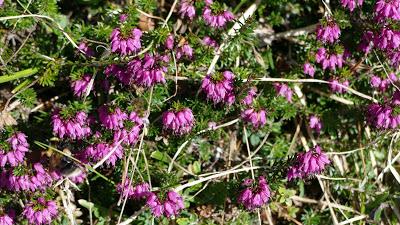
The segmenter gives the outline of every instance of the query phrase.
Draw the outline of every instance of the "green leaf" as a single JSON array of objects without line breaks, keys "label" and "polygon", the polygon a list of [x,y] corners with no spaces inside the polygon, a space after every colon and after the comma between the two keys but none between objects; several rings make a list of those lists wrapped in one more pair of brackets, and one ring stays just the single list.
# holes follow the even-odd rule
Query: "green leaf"
[{"label": "green leaf", "polygon": [[159,151],[155,151],[151,153],[151,158],[153,158],[160,161],[167,163],[171,162],[170,161],[170,160],[167,154],[165,153],[163,153]]},{"label": "green leaf", "polygon": [[38,71],[38,69],[34,68],[30,68],[32,69],[28,69],[21,71],[17,72],[11,75],[8,75],[0,76],[0,83],[3,83],[18,79],[25,77],[27,77],[36,74]]}]

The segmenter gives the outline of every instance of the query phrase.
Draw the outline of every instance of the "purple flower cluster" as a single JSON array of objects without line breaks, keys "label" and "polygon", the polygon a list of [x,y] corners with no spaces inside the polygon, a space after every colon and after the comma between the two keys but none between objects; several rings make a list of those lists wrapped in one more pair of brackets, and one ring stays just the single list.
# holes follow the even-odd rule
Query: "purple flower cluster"
[{"label": "purple flower cluster", "polygon": [[378,0],[376,3],[375,8],[375,12],[377,19],[381,20],[386,19],[400,20],[400,0]]},{"label": "purple flower cluster", "polygon": [[229,71],[225,71],[222,73],[216,73],[212,75],[208,75],[203,79],[201,88],[206,94],[208,99],[213,100],[214,104],[223,103],[230,105],[235,101],[234,88],[233,82],[234,80],[234,74]]},{"label": "purple flower cluster", "polygon": [[322,123],[319,117],[318,117],[314,115],[312,115],[309,120],[309,127],[314,130],[315,130],[316,133],[319,134],[322,128]]},{"label": "purple flower cluster", "polygon": [[180,5],[179,12],[180,16],[183,18],[189,18],[187,19],[191,20],[195,17],[196,13],[195,8],[193,4],[192,0],[182,0]]},{"label": "purple flower cluster", "polygon": [[383,104],[373,103],[368,106],[366,114],[368,123],[379,129],[394,129],[400,126],[400,114],[397,113],[395,109],[400,106],[400,92],[396,91],[393,95],[391,100],[390,101]]},{"label": "purple flower cluster", "polygon": [[108,77],[112,75],[116,77],[121,83],[125,85],[129,85],[131,81],[131,75],[127,72],[126,68],[113,64],[111,64],[106,67],[104,71],[104,74]]},{"label": "purple flower cluster", "polygon": [[326,49],[322,47],[318,49],[316,55],[315,54],[316,60],[316,62],[321,64],[324,70],[328,68],[331,70],[335,70],[337,68],[342,68],[344,61],[343,54],[332,54],[328,53]]},{"label": "purple flower cluster", "polygon": [[266,112],[264,109],[256,110],[253,108],[249,108],[242,111],[241,116],[243,120],[247,122],[252,124],[254,128],[258,128],[263,126],[265,125],[267,121],[266,116]]},{"label": "purple flower cluster", "polygon": [[386,27],[383,27],[374,37],[374,42],[375,46],[382,50],[389,50],[398,48],[400,45],[400,32],[398,31],[394,31]]},{"label": "purple flower cluster", "polygon": [[215,40],[208,36],[205,36],[202,40],[202,44],[213,48],[216,50],[219,48],[219,44]]},{"label": "purple flower cluster", "polygon": [[150,188],[149,184],[145,183],[143,183],[139,184],[134,187],[132,185],[131,181],[127,178],[126,177],[124,184],[120,183],[117,186],[117,192],[123,196],[124,198],[126,197],[132,199],[140,199],[148,196],[150,192]]},{"label": "purple flower cluster", "polygon": [[241,103],[247,106],[252,105],[255,97],[256,95],[257,90],[256,87],[251,87],[246,96],[242,99]]},{"label": "purple flower cluster", "polygon": [[139,117],[137,113],[133,111],[129,114],[128,118],[123,122],[128,123],[125,127],[118,130],[114,133],[114,142],[118,142],[122,140],[122,143],[124,143],[128,145],[135,145],[139,138],[139,135],[143,127],[143,122],[142,118]]},{"label": "purple flower cluster", "polygon": [[270,189],[265,178],[263,176],[259,176],[258,178],[258,182],[256,185],[253,179],[246,179],[242,184],[242,186],[246,188],[239,194],[238,201],[241,204],[248,210],[254,210],[254,209],[262,207],[264,205],[269,201],[270,197]]},{"label": "purple flower cluster", "polygon": [[210,0],[206,2],[206,6],[203,11],[203,18],[206,24],[212,27],[216,28],[220,28],[225,27],[226,24],[234,19],[234,15],[229,11],[225,10],[218,10],[216,13],[212,8],[213,1]]},{"label": "purple flower cluster", "polygon": [[58,208],[55,202],[53,201],[49,201],[45,200],[42,196],[36,200],[30,202],[25,205],[23,212],[23,214],[27,219],[30,224],[40,225],[43,224],[50,224],[54,218],[56,218],[58,214]]},{"label": "purple flower cluster", "polygon": [[161,215],[165,215],[167,217],[177,216],[184,207],[184,205],[182,197],[177,193],[173,191],[169,191],[164,201],[162,202],[155,193],[151,192],[148,194],[146,204],[150,209],[153,215],[153,216],[160,217]]},{"label": "purple flower cluster", "polygon": [[105,105],[99,107],[98,112],[99,119],[101,123],[105,128],[113,130],[117,130],[123,128],[124,126],[124,122],[127,118],[128,120],[128,115],[119,108],[117,107],[113,110],[109,107]]},{"label": "purple flower cluster", "polygon": [[194,117],[192,111],[188,108],[184,108],[178,111],[172,110],[171,110],[164,112],[162,116],[163,126],[164,130],[170,130],[175,135],[183,135],[189,133],[192,129],[194,125]]},{"label": "purple flower cluster", "polygon": [[339,39],[341,32],[339,26],[332,20],[328,20],[325,25],[319,24],[317,27],[316,32],[316,36],[317,40],[319,40],[325,43],[333,43],[338,39]]},{"label": "purple flower cluster", "polygon": [[[81,79],[74,81],[71,83],[71,87],[73,90],[75,96],[80,97],[84,96],[88,90],[87,89],[90,83],[92,77],[90,74],[86,74],[82,76]],[[93,88],[92,86],[91,89]]]},{"label": "purple flower cluster", "polygon": [[95,161],[99,161],[106,157],[108,154],[112,154],[106,159],[105,163],[107,166],[111,166],[114,167],[116,163],[117,160],[122,158],[124,153],[122,145],[117,143],[115,143],[111,144],[102,142],[100,143],[94,144],[89,146],[84,150],[83,155],[82,157],[86,159],[91,159]]},{"label": "purple flower cluster", "polygon": [[306,74],[310,76],[310,77],[314,77],[315,71],[315,69],[313,65],[307,62],[307,64],[306,62],[303,66],[303,70],[304,74]]},{"label": "purple flower cluster", "polygon": [[112,32],[111,37],[111,51],[123,55],[134,54],[138,52],[140,50],[141,46],[141,41],[142,31],[139,29],[135,28],[131,30],[129,34],[123,34],[119,28],[115,28]]},{"label": "purple flower cluster", "polygon": [[289,181],[296,178],[300,178],[302,179],[307,177],[311,175],[321,173],[330,162],[327,156],[317,144],[311,149],[307,152],[304,152],[297,154],[294,165],[290,166],[288,170],[287,177]]},{"label": "purple flower cluster", "polygon": [[29,145],[27,141],[27,137],[24,133],[20,132],[16,132],[18,133],[13,134],[7,141],[9,145],[0,147],[0,167],[5,167],[6,165],[7,164],[13,167],[15,167],[20,164],[24,161],[25,154],[29,151]]},{"label": "purple flower cluster", "polygon": [[164,47],[170,50],[172,50],[174,47],[174,36],[171,34],[167,36],[164,46],[166,46]]},{"label": "purple flower cluster", "polygon": [[346,80],[341,83],[336,79],[332,78],[329,82],[329,86],[332,92],[339,93],[346,93],[347,91],[346,87],[349,87],[349,82],[350,81]]},{"label": "purple flower cluster", "polygon": [[273,83],[275,90],[276,91],[278,96],[280,96],[285,97],[288,102],[292,102],[292,99],[293,93],[291,89],[288,85],[281,83]]},{"label": "purple flower cluster", "polygon": [[169,62],[168,56],[153,55],[149,54],[145,54],[144,59],[135,59],[128,63],[128,72],[131,76],[131,81],[133,81],[136,85],[146,87],[150,87],[158,83],[165,83],[164,73],[168,72],[167,71],[167,67],[162,64]]},{"label": "purple flower cluster", "polygon": [[356,6],[361,7],[363,3],[363,0],[341,0],[341,3],[343,7],[348,8],[351,12],[354,11],[354,10]]},{"label": "purple flower cluster", "polygon": [[191,59],[193,56],[193,50],[187,42],[186,42],[176,49],[176,59],[179,60],[184,57],[189,58],[187,59]]},{"label": "purple flower cluster", "polygon": [[79,50],[88,57],[93,57],[94,55],[94,51],[89,47],[87,43],[83,42],[81,42],[78,47]]},{"label": "purple flower cluster", "polygon": [[390,86],[391,82],[396,82],[398,79],[396,75],[394,73],[390,73],[389,76],[389,78],[383,79],[378,76],[374,75],[371,77],[370,82],[371,86],[377,90],[381,92],[385,92],[388,88]]},{"label": "purple flower cluster", "polygon": [[60,113],[62,109],[56,108],[53,112],[52,118],[53,132],[56,135],[61,138],[69,138],[74,140],[77,139],[81,139],[90,135],[91,134],[91,130],[89,126],[89,122],[88,115],[84,112],[81,111],[76,113],[73,117],[68,118],[63,118]]},{"label": "purple flower cluster", "polygon": [[9,210],[6,214],[5,212],[1,215],[0,216],[0,225],[13,225],[14,223],[15,211],[11,209],[12,210]]}]

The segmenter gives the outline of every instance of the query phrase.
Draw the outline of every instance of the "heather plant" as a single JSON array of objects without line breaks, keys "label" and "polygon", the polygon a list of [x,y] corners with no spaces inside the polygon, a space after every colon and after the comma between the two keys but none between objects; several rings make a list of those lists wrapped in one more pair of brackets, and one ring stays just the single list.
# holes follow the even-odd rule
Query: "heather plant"
[{"label": "heather plant", "polygon": [[120,1],[88,0],[67,1],[59,0],[0,0],[0,225],[27,224],[326,224],[400,224],[399,196],[400,120],[400,0],[306,0],[259,0],[124,0]]}]

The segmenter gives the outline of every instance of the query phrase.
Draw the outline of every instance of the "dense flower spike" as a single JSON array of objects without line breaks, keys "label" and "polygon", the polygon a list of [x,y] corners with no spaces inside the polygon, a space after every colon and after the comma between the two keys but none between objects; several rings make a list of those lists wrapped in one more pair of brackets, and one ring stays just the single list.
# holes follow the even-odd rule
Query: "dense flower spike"
[{"label": "dense flower spike", "polygon": [[347,8],[352,12],[357,7],[355,6],[361,7],[363,3],[364,0],[341,0],[341,3],[343,7]]},{"label": "dense flower spike", "polygon": [[167,71],[167,67],[161,64],[168,62],[169,58],[166,56],[162,56],[146,54],[143,59],[135,59],[128,63],[128,73],[130,73],[132,81],[138,86],[149,87],[159,83],[166,83],[164,75]]},{"label": "dense flower spike", "polygon": [[1,215],[0,213],[0,225],[13,225],[14,223],[15,211],[11,209],[12,210],[9,210],[6,214],[5,212]]},{"label": "dense flower spike", "polygon": [[305,178],[311,175],[321,173],[330,162],[327,156],[317,144],[311,149],[307,152],[304,152],[297,154],[294,165],[289,168],[287,175],[289,181],[296,178]]},{"label": "dense flower spike", "polygon": [[242,186],[246,188],[239,194],[238,198],[238,202],[244,206],[247,210],[254,210],[255,208],[259,208],[266,204],[269,200],[270,196],[270,189],[265,178],[263,176],[259,176],[261,177],[258,177],[258,183],[254,184],[255,182],[251,179],[246,179],[242,184]]},{"label": "dense flower spike", "polygon": [[226,24],[234,19],[234,15],[229,11],[225,10],[218,10],[217,12],[212,8],[212,4],[215,4],[211,1],[208,1],[206,6],[203,11],[203,18],[207,25],[208,25],[215,28],[221,28],[225,26]]},{"label": "dense flower spike", "polygon": [[367,122],[372,125],[376,128],[381,129],[394,129],[399,127],[400,123],[400,116],[395,109],[400,105],[400,92],[396,91],[393,95],[391,100],[390,101],[383,104],[373,103],[368,106],[366,114],[367,118]]},{"label": "dense flower spike", "polygon": [[125,197],[133,199],[140,199],[149,195],[150,192],[150,188],[149,184],[145,183],[143,183],[139,184],[134,187],[133,188],[132,184],[128,178],[126,178],[125,181],[124,185],[121,183],[120,182],[117,186],[117,192],[123,196],[125,199]]},{"label": "dense flower spike", "polygon": [[339,26],[333,21],[332,20],[328,20],[325,25],[320,24],[317,26],[316,35],[317,39],[325,43],[334,43],[339,37],[341,33]]},{"label": "dense flower spike", "polygon": [[154,216],[159,217],[162,215],[164,215],[167,217],[177,216],[184,207],[184,205],[182,197],[177,193],[173,191],[169,191],[163,203],[160,200],[155,193],[151,192],[148,194],[146,203],[149,208]]},{"label": "dense flower spike", "polygon": [[42,196],[36,200],[30,202],[25,205],[24,209],[23,214],[27,219],[30,224],[38,225],[45,224],[50,224],[54,218],[56,218],[58,214],[58,208],[55,202],[53,201],[49,201],[45,200]]},{"label": "dense flower spike", "polygon": [[173,134],[178,135],[183,135],[189,133],[192,129],[194,125],[194,117],[192,112],[189,108],[185,108],[178,111],[172,110],[167,111],[163,113],[162,119],[163,123],[163,128],[166,130],[171,130]]},{"label": "dense flower spike", "polygon": [[319,117],[318,117],[314,115],[312,115],[309,120],[309,125],[311,129],[314,129],[317,134],[319,134],[322,128],[322,123]]},{"label": "dense flower spike", "polygon": [[385,92],[388,88],[391,83],[390,79],[382,79],[378,76],[373,75],[370,80],[371,86],[381,92]]},{"label": "dense flower spike", "polygon": [[307,64],[306,62],[303,66],[303,70],[304,74],[306,74],[310,76],[310,77],[314,77],[315,71],[315,70],[314,66],[307,62]]},{"label": "dense flower spike", "polygon": [[375,9],[375,13],[377,18],[381,20],[386,19],[400,20],[400,0],[379,0],[376,2]]},{"label": "dense flower spike", "polygon": [[138,115],[136,112],[131,112],[128,117],[124,122],[128,125],[121,129],[116,131],[114,134],[114,142],[118,142],[122,140],[122,142],[128,145],[134,145],[138,141],[140,132],[141,132],[143,125],[143,121]]},{"label": "dense flower spike", "polygon": [[375,46],[383,50],[389,50],[398,48],[400,45],[400,32],[398,31],[394,31],[390,29],[385,27],[386,28],[382,28],[374,37],[374,42]]},{"label": "dense flower spike", "polygon": [[94,51],[89,47],[87,43],[83,42],[81,42],[78,47],[79,50],[88,57],[93,57],[94,55]]},{"label": "dense flower spike", "polygon": [[81,111],[77,113],[69,118],[63,118],[61,114],[60,115],[61,109],[56,108],[53,112],[52,118],[53,132],[56,135],[61,138],[66,138],[75,139],[79,140],[91,134],[91,130],[89,124],[88,115],[84,112]]},{"label": "dense flower spike", "polygon": [[332,92],[341,93],[346,93],[347,91],[346,87],[349,87],[349,82],[350,81],[346,80],[345,81],[341,83],[336,79],[330,79],[329,84],[329,86]]},{"label": "dense flower spike", "polygon": [[203,79],[201,89],[206,93],[207,97],[207,99],[211,100],[215,103],[213,104],[224,103],[230,105],[235,101],[234,88],[233,83],[234,79],[234,75],[232,72],[228,71],[224,71],[223,73],[216,73],[212,75],[208,75]]},{"label": "dense flower spike", "polygon": [[91,91],[92,88],[93,90],[93,87],[90,87],[90,89],[91,90],[87,90],[91,80],[92,76],[90,74],[86,74],[82,76],[81,79],[74,81],[71,83],[71,87],[73,90],[75,96],[80,97],[84,96],[85,95],[87,91]]},{"label": "dense flower spike", "polygon": [[328,54],[325,48],[319,48],[316,54],[316,62],[322,64],[322,66],[324,70],[328,68],[331,70],[335,70],[337,68],[342,68],[344,61],[343,54]]},{"label": "dense flower spike", "polygon": [[281,83],[274,83],[274,87],[276,91],[279,96],[285,97],[288,102],[292,102],[292,99],[293,93],[291,89],[288,85]]},{"label": "dense flower spike", "polygon": [[141,46],[141,41],[142,31],[136,28],[132,29],[130,33],[128,34],[123,34],[119,28],[117,28],[112,31],[111,38],[111,51],[123,55],[127,55],[136,53],[140,50]]},{"label": "dense flower spike", "polygon": [[248,106],[252,104],[254,99],[255,98],[257,89],[255,87],[251,87],[246,96],[242,99],[241,103]]},{"label": "dense flower spike", "polygon": [[191,59],[193,56],[193,49],[188,45],[190,44],[185,43],[184,44],[176,49],[176,59],[179,60],[184,57],[185,57],[189,59]]},{"label": "dense flower spike", "polygon": [[92,159],[97,162],[104,159],[105,158],[110,154],[110,155],[105,161],[106,165],[114,167],[117,161],[123,157],[123,153],[124,153],[122,145],[117,142],[117,143],[110,144],[106,143],[100,143],[92,145],[86,148],[84,152],[82,157],[87,159],[86,160]]},{"label": "dense flower spike", "polygon": [[191,20],[195,17],[196,13],[194,5],[192,0],[182,0],[180,5],[179,12],[180,16],[183,18],[187,17],[187,18]]},{"label": "dense flower spike", "polygon": [[98,113],[99,119],[103,126],[109,129],[116,130],[117,130],[124,127],[123,121],[127,119],[128,115],[119,108],[117,107],[113,110],[109,107],[105,105],[103,105],[98,109]]},{"label": "dense flower spike", "polygon": [[17,166],[18,165],[24,161],[25,154],[29,151],[29,145],[27,141],[27,137],[23,132],[18,132],[13,135],[7,140],[9,146],[4,146],[0,147],[0,167],[5,167],[7,164],[13,167]]},{"label": "dense flower spike", "polygon": [[243,111],[242,110],[241,116],[243,120],[252,124],[254,128],[258,128],[263,126],[265,125],[267,121],[266,116],[266,111],[262,109],[260,110],[256,110],[252,108],[250,108]]}]

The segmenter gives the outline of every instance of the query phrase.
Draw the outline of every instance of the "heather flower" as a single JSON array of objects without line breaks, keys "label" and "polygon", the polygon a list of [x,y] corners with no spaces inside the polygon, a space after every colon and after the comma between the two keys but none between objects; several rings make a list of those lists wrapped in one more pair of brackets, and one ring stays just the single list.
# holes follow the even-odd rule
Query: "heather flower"
[{"label": "heather flower", "polygon": [[172,50],[174,47],[174,36],[172,35],[168,35],[167,40],[166,38],[165,44],[164,44],[167,49]]},{"label": "heather flower", "polygon": [[374,75],[373,77],[372,75],[370,82],[372,87],[373,87],[379,91],[381,92],[385,92],[389,86],[390,84],[390,80],[388,79],[382,79],[379,77]]},{"label": "heather flower", "polygon": [[336,79],[331,79],[329,82],[329,86],[332,92],[341,93],[341,94],[347,92],[347,87],[349,87],[349,81],[347,80],[341,83]]},{"label": "heather flower", "polygon": [[180,6],[179,13],[182,18],[186,18],[185,17],[189,18],[189,20],[192,20],[196,14],[195,8],[192,1],[190,0],[182,0]]},{"label": "heather flower", "polygon": [[143,120],[138,116],[136,112],[131,112],[128,118],[123,122],[127,125],[125,127],[121,129],[116,131],[114,134],[114,142],[118,142],[123,139],[123,143],[130,145],[134,145],[138,140],[139,139],[139,135],[143,126]]},{"label": "heather flower", "polygon": [[22,214],[25,216],[30,224],[40,225],[43,224],[50,224],[55,217],[56,219],[58,212],[58,208],[55,202],[53,201],[49,201],[45,200],[42,196],[36,200],[28,203],[25,206]]},{"label": "heather flower", "polygon": [[4,5],[4,0],[0,0],[0,7],[3,7]]},{"label": "heather flower", "polygon": [[383,104],[373,103],[368,106],[366,112],[367,122],[376,128],[381,129],[393,129],[397,128],[400,124],[400,114],[397,113],[395,109],[396,108],[400,105],[400,92],[396,91],[393,95],[391,101],[387,102]]},{"label": "heather flower", "polygon": [[264,126],[266,123],[267,122],[266,117],[266,111],[262,109],[260,110],[256,110],[252,108],[248,108],[250,109],[245,109],[241,114],[242,119],[247,122],[252,124],[254,128],[258,128]]},{"label": "heather flower", "polygon": [[95,161],[100,161],[110,154],[110,156],[106,159],[105,164],[109,166],[115,166],[117,160],[121,159],[123,156],[123,152],[124,152],[122,147],[121,144],[117,143],[110,144],[101,142],[97,144],[91,145],[86,148],[84,152],[83,157],[87,159],[91,158]]},{"label": "heather flower", "polygon": [[215,130],[216,126],[217,126],[216,122],[212,121],[208,122],[208,128],[213,129],[211,130]]},{"label": "heather flower", "polygon": [[230,105],[234,102],[235,98],[234,93],[234,88],[233,83],[234,79],[234,75],[232,72],[228,71],[224,71],[223,73],[216,73],[212,75],[208,75],[203,79],[201,89],[206,93],[207,99],[211,100],[215,103],[213,104],[224,103]]},{"label": "heather flower", "polygon": [[313,129],[319,134],[322,128],[322,124],[320,118],[314,115],[313,114],[310,118],[309,122],[309,126],[312,130]]},{"label": "heather flower", "polygon": [[341,3],[343,7],[347,8],[352,12],[355,8],[356,6],[361,7],[363,3],[363,0],[341,0]]},{"label": "heather flower", "polygon": [[87,177],[87,173],[82,170],[81,170],[76,174],[74,174],[70,176],[68,176],[68,179],[72,182],[76,184],[80,184],[84,182]]},{"label": "heather flower", "polygon": [[53,133],[61,138],[67,137],[65,138],[75,139],[79,140],[90,135],[91,131],[89,124],[88,115],[84,112],[81,111],[76,113],[74,116],[70,116],[69,118],[65,118],[60,114],[61,110],[59,109],[54,109],[52,117]]},{"label": "heather flower", "polygon": [[325,25],[320,24],[317,26],[316,33],[316,38],[321,41],[325,43],[333,43],[338,39],[341,33],[339,26],[333,21],[331,20],[329,21],[327,21]]},{"label": "heather flower", "polygon": [[[75,96],[80,97],[84,96],[88,90],[87,90],[91,80],[91,75],[87,74],[86,74],[82,76],[81,79],[73,81],[71,84],[71,89],[72,87]],[[89,87],[92,88],[88,91],[90,91],[94,88],[93,87]]]},{"label": "heather flower", "polygon": [[242,191],[241,191],[238,198],[238,202],[244,206],[247,210],[254,210],[255,208],[259,208],[266,204],[268,201],[270,197],[270,189],[265,178],[263,176],[259,176],[261,177],[258,177],[258,183],[256,183],[251,179],[246,179],[242,184],[242,186],[246,188]]},{"label": "heather flower", "polygon": [[0,146],[0,166],[3,167],[7,164],[13,167],[14,167],[20,164],[24,161],[25,154],[29,151],[29,145],[26,138],[27,137],[24,133],[20,132],[16,132],[18,133],[13,134],[7,141],[9,145],[5,146]]},{"label": "heather flower", "polygon": [[342,54],[328,54],[325,48],[319,48],[316,54],[316,62],[322,64],[322,66],[324,70],[328,68],[332,70],[334,70],[337,68],[335,67],[342,68],[344,60]]},{"label": "heather flower", "polygon": [[400,65],[400,50],[392,50],[388,52],[387,55],[390,60],[392,66],[396,68]]},{"label": "heather flower", "polygon": [[117,28],[112,31],[111,38],[111,51],[122,55],[126,55],[134,53],[136,53],[140,50],[141,46],[141,41],[142,31],[136,28],[132,29],[129,34],[123,34],[119,28]]},{"label": "heather flower", "polygon": [[291,89],[288,85],[279,83],[274,83],[274,87],[276,91],[279,96],[285,97],[288,102],[292,102],[292,97],[293,93]]},{"label": "heather flower", "polygon": [[83,42],[81,42],[78,47],[78,48],[81,52],[85,54],[85,56],[89,57],[93,57],[94,55],[94,51],[89,47],[87,43]]},{"label": "heather flower", "polygon": [[124,127],[123,121],[127,119],[128,115],[119,108],[117,107],[113,110],[109,107],[105,105],[99,107],[98,111],[99,119],[102,125],[108,129],[117,130]]},{"label": "heather flower", "polygon": [[150,209],[154,217],[159,217],[164,214],[167,217],[177,216],[184,207],[183,200],[181,196],[177,193],[173,191],[169,191],[163,203],[160,200],[155,193],[151,192],[148,193],[146,204]]},{"label": "heather flower", "polygon": [[119,81],[125,85],[129,85],[131,80],[131,75],[125,70],[127,69],[114,64],[111,64],[106,67],[104,71],[104,73],[108,78],[110,75],[114,75]]},{"label": "heather flower", "polygon": [[211,4],[207,4],[203,11],[203,20],[204,18],[206,24],[212,27],[216,28],[220,28],[225,26],[226,24],[234,19],[234,15],[229,11],[225,10],[214,10],[212,4],[216,4],[211,1],[208,3],[213,3],[210,5]]},{"label": "heather flower", "polygon": [[2,216],[1,214],[0,216],[0,225],[13,225],[14,223],[15,211],[11,209],[6,213],[7,212],[3,212]]},{"label": "heather flower", "polygon": [[381,49],[384,50],[388,49],[389,50],[398,48],[400,45],[400,32],[391,30],[391,29],[384,27],[376,36],[375,34],[374,42],[375,46],[376,46]]},{"label": "heather flower", "polygon": [[360,44],[359,43],[359,48],[362,52],[367,53],[369,53],[371,50],[373,46],[374,42],[374,33],[371,31],[367,31],[363,33]]},{"label": "heather flower", "polygon": [[317,144],[316,146],[311,149],[307,152],[299,153],[296,157],[294,165],[289,168],[287,176],[289,181],[296,178],[305,178],[311,175],[321,173],[330,162],[327,156]]},{"label": "heather flower", "polygon": [[188,108],[184,108],[182,109],[177,111],[173,110],[171,110],[164,112],[162,117],[163,125],[163,129],[172,131],[173,134],[178,135],[183,135],[189,133],[192,129],[194,125],[194,117],[192,111]]},{"label": "heather flower", "polygon": [[122,23],[124,23],[126,20],[127,22],[128,16],[127,14],[122,14],[119,16],[119,21]]},{"label": "heather flower", "polygon": [[184,57],[188,57],[186,58],[191,59],[193,56],[193,49],[186,43],[185,42],[182,46],[177,48],[176,53],[176,59],[179,60]]},{"label": "heather flower", "polygon": [[132,81],[137,85],[145,87],[150,87],[156,84],[161,83],[166,83],[164,75],[167,71],[167,67],[163,65],[162,66],[163,62],[168,62],[168,57],[155,55],[145,54],[144,59],[135,59],[128,63],[128,71],[131,75]]},{"label": "heather flower", "polygon": [[149,184],[145,183],[143,183],[139,184],[134,187],[132,185],[131,181],[127,178],[126,177],[124,185],[121,183],[120,182],[117,186],[117,192],[123,196],[125,199],[125,197],[133,199],[140,199],[147,196],[150,192],[150,188]]},{"label": "heather flower", "polygon": [[307,64],[306,62],[303,66],[303,70],[304,74],[306,74],[310,76],[310,77],[314,77],[315,71],[315,70],[314,66],[307,62]]},{"label": "heather flower", "polygon": [[376,17],[380,20],[387,19],[385,18],[396,20],[400,20],[400,1],[398,0],[378,0],[376,3],[375,7],[375,11]]},{"label": "heather flower", "polygon": [[213,48],[216,49],[220,48],[219,47],[219,44],[217,43],[218,42],[208,36],[205,36],[202,40],[202,44]]},{"label": "heather flower", "polygon": [[246,96],[242,99],[241,103],[248,106],[252,104],[254,100],[255,95],[256,97],[256,93],[257,89],[254,87],[251,87]]}]

